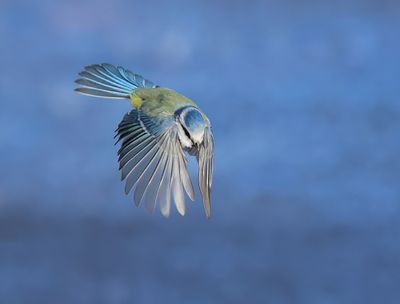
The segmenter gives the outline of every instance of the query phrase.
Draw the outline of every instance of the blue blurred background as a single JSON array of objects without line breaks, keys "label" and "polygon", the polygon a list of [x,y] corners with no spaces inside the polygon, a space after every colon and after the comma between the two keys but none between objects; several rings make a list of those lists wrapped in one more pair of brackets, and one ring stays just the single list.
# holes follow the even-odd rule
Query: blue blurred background
[{"label": "blue blurred background", "polygon": [[[400,303],[400,189],[399,137],[400,127],[399,77],[400,65],[400,2],[392,0],[338,1],[262,1],[226,0],[191,2],[182,0],[160,1],[35,1],[1,0],[0,8],[0,303],[396,303]],[[112,132],[130,106],[127,102],[96,99],[75,94],[73,81],[84,65],[102,62],[124,66],[163,86],[171,87],[196,100],[212,120],[216,142],[216,162],[213,197],[213,219],[206,221],[200,200],[188,204],[187,215],[181,218],[175,211],[167,221],[157,211],[153,216],[133,206],[131,197],[123,194]],[[196,179],[196,164],[191,162],[192,175]]]}]

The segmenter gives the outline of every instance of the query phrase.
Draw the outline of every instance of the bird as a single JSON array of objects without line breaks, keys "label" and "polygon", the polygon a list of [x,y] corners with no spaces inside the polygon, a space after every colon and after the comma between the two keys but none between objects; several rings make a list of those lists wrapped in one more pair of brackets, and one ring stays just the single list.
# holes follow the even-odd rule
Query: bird
[{"label": "bird", "polygon": [[180,215],[185,216],[185,191],[190,200],[195,201],[195,195],[192,182],[188,172],[188,156],[196,157],[198,165],[198,182],[206,218],[211,218],[211,206],[210,199],[212,186],[214,162],[214,140],[210,121],[206,115],[193,100],[171,89],[159,86],[141,76],[122,67],[106,63],[89,65],[83,68],[75,82],[78,86],[74,90],[81,94],[103,98],[129,100],[132,106],[131,110],[124,115],[115,132],[116,144],[121,143],[118,153],[119,170],[121,171],[121,180],[125,182],[125,191],[127,195],[132,191],[134,203],[137,207],[143,204],[148,211],[152,213],[158,205],[163,216],[168,217],[170,213],[172,201]]}]

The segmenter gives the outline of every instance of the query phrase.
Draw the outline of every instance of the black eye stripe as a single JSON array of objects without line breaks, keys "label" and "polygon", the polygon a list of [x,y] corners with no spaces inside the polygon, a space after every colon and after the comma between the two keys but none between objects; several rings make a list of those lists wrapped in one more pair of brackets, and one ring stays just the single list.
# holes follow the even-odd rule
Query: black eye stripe
[{"label": "black eye stripe", "polygon": [[192,143],[194,142],[192,140],[189,132],[183,124],[181,124],[183,130],[185,134]]}]

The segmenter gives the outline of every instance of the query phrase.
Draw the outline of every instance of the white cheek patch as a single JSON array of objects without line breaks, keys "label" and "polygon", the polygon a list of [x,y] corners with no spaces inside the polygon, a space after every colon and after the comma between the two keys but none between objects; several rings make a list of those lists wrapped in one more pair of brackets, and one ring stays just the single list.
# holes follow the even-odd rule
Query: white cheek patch
[{"label": "white cheek patch", "polygon": [[201,143],[203,140],[204,133],[204,129],[203,129],[199,132],[191,134],[193,141],[197,143]]}]

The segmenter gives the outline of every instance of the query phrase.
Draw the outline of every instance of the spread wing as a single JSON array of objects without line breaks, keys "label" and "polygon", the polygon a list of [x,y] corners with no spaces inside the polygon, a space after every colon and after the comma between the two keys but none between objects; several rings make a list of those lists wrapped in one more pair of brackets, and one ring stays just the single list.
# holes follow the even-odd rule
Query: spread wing
[{"label": "spread wing", "polygon": [[213,168],[213,157],[214,143],[213,136],[210,125],[209,123],[205,130],[203,142],[199,147],[197,152],[198,168],[198,177],[200,190],[202,194],[204,207],[207,218],[210,218],[211,214],[210,199],[211,190],[212,186]]},{"label": "spread wing", "polygon": [[119,66],[117,67],[106,63],[101,64],[97,64],[86,66],[79,74],[79,78],[75,82],[81,86],[74,90],[85,95],[97,96],[105,98],[113,98],[117,99],[126,98],[130,99],[130,95],[136,88],[153,88],[157,87],[155,84],[139,75],[134,73]]},{"label": "spread wing", "polygon": [[178,138],[178,131],[176,123],[173,116],[165,118],[161,120],[146,115],[139,109],[135,109],[126,114],[116,130],[117,134],[118,140],[122,142],[121,147],[118,152],[122,180],[126,181],[125,190],[127,194],[133,189],[135,205],[139,206],[141,202],[145,204],[146,209],[153,212],[158,201],[162,213],[165,217],[169,217],[171,202],[171,193],[177,209],[181,215],[185,215],[185,200],[184,189],[190,198],[194,201],[194,190],[187,169],[187,160]]}]

